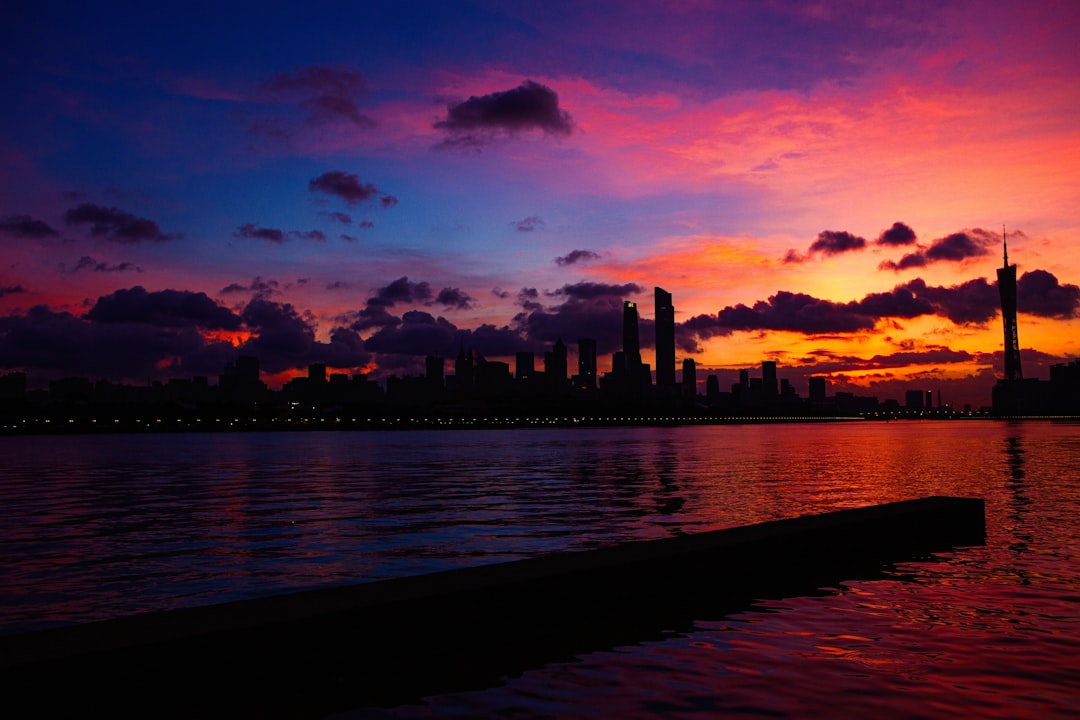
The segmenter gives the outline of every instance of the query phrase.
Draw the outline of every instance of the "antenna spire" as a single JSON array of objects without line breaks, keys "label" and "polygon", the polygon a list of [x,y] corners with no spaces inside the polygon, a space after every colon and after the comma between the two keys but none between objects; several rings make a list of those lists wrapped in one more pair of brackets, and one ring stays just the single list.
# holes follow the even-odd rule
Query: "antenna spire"
[{"label": "antenna spire", "polygon": [[1005,230],[1005,224],[1003,224],[1003,239],[1004,261],[1004,267],[1008,267],[1007,244],[1007,236]]}]

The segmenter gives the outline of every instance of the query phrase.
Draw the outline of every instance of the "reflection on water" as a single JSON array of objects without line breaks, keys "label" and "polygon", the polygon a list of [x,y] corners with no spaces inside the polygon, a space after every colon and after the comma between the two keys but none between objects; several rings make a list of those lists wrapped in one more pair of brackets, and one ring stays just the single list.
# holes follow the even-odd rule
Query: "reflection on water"
[{"label": "reflection on water", "polygon": [[1080,596],[1080,532],[1074,517],[1080,495],[1080,425],[914,422],[471,432],[256,434],[0,438],[2,497],[0,504],[0,632],[396,575],[702,530],[933,494],[986,497],[988,545],[950,552],[947,562],[905,562],[886,580],[848,582],[822,596],[771,601],[732,617],[701,617],[693,632],[656,642],[597,651],[572,662],[531,671],[497,688],[431,699],[427,705],[353,713],[360,716],[464,715],[579,716],[824,715],[836,710],[885,716],[1062,716],[1079,711],[1068,690],[1080,684],[1072,659],[1080,646],[1075,598]]}]

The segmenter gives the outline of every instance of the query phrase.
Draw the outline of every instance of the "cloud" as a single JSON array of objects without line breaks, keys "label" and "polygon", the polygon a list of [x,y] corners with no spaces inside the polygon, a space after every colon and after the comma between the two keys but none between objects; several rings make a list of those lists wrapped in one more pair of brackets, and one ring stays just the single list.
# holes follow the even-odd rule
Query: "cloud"
[{"label": "cloud", "polygon": [[538,229],[545,229],[545,222],[539,216],[530,216],[518,221],[511,222],[511,224],[518,232],[532,232]]},{"label": "cloud", "polygon": [[0,317],[0,368],[32,368],[45,375],[73,375],[122,379],[143,383],[149,378],[164,378],[172,368],[170,362],[207,350],[208,344],[195,325],[160,325],[143,322],[97,322],[65,312],[55,312],[44,306],[31,307],[25,314]]},{"label": "cloud", "polygon": [[789,250],[781,260],[786,264],[806,262],[816,255],[833,256],[852,251],[863,249],[866,245],[866,239],[856,236],[846,231],[836,231],[826,230],[819,233],[816,240],[810,246],[806,255],[801,255],[794,250]]},{"label": "cloud", "polygon": [[22,285],[15,285],[13,286],[0,286],[0,299],[7,295],[23,293],[27,292]]},{"label": "cloud", "polygon": [[407,276],[402,276],[376,291],[375,295],[366,302],[371,306],[392,307],[398,303],[417,302],[425,302],[431,299],[432,295],[430,284],[426,282],[412,283]]},{"label": "cloud", "polygon": [[566,266],[598,260],[602,257],[599,254],[590,250],[579,249],[572,251],[566,255],[554,258],[555,265]]},{"label": "cloud", "polygon": [[164,233],[156,222],[148,219],[140,218],[114,207],[105,207],[89,203],[84,203],[66,211],[65,220],[69,225],[90,224],[92,236],[105,238],[112,241],[124,244],[135,244],[145,241],[154,241],[159,242],[177,239],[181,235]]},{"label": "cloud", "polygon": [[343,224],[347,224],[347,225],[352,223],[352,217],[345,213],[336,211],[328,213],[329,216],[335,220]]},{"label": "cloud", "polygon": [[326,240],[326,234],[319,230],[303,231],[291,230],[287,232],[274,228],[264,228],[248,223],[238,227],[233,236],[240,238],[262,240],[278,244],[283,244],[289,239],[313,240],[321,242]]},{"label": "cloud", "polygon": [[398,325],[384,327],[370,337],[364,344],[366,350],[384,355],[399,355],[419,357],[433,355],[449,358],[455,357],[460,349],[475,350],[484,356],[510,356],[522,348],[523,340],[518,332],[508,326],[498,327],[487,323],[471,330],[458,328],[443,317],[437,318],[424,311],[413,310],[405,313]]},{"label": "cloud", "polygon": [[93,307],[86,313],[85,318],[98,323],[143,323],[166,328],[197,327],[207,329],[237,330],[241,325],[241,319],[231,311],[219,305],[204,293],[166,289],[149,293],[143,286],[135,286],[129,289],[118,290],[109,295],[99,297]]},{"label": "cloud", "polygon": [[355,205],[376,197],[380,197],[380,203],[385,209],[395,206],[398,202],[396,197],[384,193],[371,183],[363,183],[357,175],[339,170],[325,172],[319,176],[310,180],[308,184],[309,192],[320,192],[339,197],[350,205]]},{"label": "cloud", "polygon": [[494,287],[490,292],[496,297],[503,300],[510,298],[512,294],[508,291],[506,291],[498,287]]},{"label": "cloud", "polygon": [[990,253],[989,248],[998,242],[997,236],[990,232],[979,228],[954,233],[934,240],[929,247],[921,248],[915,252],[906,254],[898,262],[884,261],[879,265],[879,269],[897,272],[914,267],[923,267],[930,264],[943,261],[950,262],[961,262],[970,258],[984,256]]},{"label": "cloud", "polygon": [[[123,262],[111,265],[104,261],[98,261],[89,256],[82,256],[76,263],[70,271],[73,274],[82,270],[90,270],[103,273],[133,271],[139,273],[143,272],[142,268],[130,262]],[[61,262],[61,269],[64,270],[65,266]]]},{"label": "cloud", "polygon": [[462,148],[477,148],[493,138],[496,133],[502,132],[513,134],[538,128],[548,135],[567,136],[576,128],[571,116],[559,107],[557,93],[543,85],[529,80],[510,90],[494,92],[483,96],[473,96],[464,101],[447,105],[447,118],[434,122],[433,127],[455,134],[444,146]]},{"label": "cloud", "polygon": [[257,239],[278,244],[283,244],[286,239],[286,235],[284,231],[278,229],[258,227],[251,223],[247,223],[238,227],[237,231],[234,234],[235,237],[251,239]]},{"label": "cloud", "polygon": [[917,239],[915,232],[908,226],[901,222],[896,222],[888,229],[883,231],[875,241],[875,245],[894,246],[901,246],[915,244]]},{"label": "cloud", "polygon": [[360,128],[374,127],[375,122],[359,110],[357,100],[366,92],[366,84],[361,74],[356,70],[342,66],[330,67],[307,66],[298,68],[293,73],[276,73],[267,84],[267,89],[272,97],[293,100],[307,113],[305,123],[312,125],[345,120]]},{"label": "cloud", "polygon": [[472,298],[466,293],[457,288],[443,288],[436,297],[433,304],[439,304],[457,309],[471,309],[472,305]]},{"label": "cloud", "polygon": [[554,291],[546,293],[550,296],[562,295],[580,299],[592,299],[604,297],[613,297],[619,299],[620,303],[625,296],[642,293],[643,289],[635,283],[611,284],[584,281],[574,284],[568,284]]},{"label": "cloud", "polygon": [[1017,282],[1017,308],[1019,312],[1045,317],[1066,319],[1080,317],[1080,287],[1070,284],[1061,284],[1053,274],[1042,270],[1033,270],[1022,275]]},{"label": "cloud", "polygon": [[21,238],[41,239],[58,236],[58,232],[44,221],[38,220],[26,215],[0,217],[0,234]]},{"label": "cloud", "polygon": [[[251,292],[263,297],[268,297],[278,290],[279,286],[279,281],[272,279],[265,279],[260,276],[255,276],[249,286],[238,283],[231,283],[219,291],[219,294],[223,295],[245,293]],[[298,284],[305,284],[306,281],[298,281]]]},{"label": "cloud", "polygon": [[303,368],[313,363],[323,363],[335,368],[353,368],[367,365],[371,359],[370,353],[363,348],[363,341],[355,331],[345,328],[335,328],[330,332],[330,343],[316,341],[314,323],[301,316],[291,304],[274,302],[257,296],[250,301],[241,314],[244,323],[255,332],[239,349],[239,353],[255,355],[266,372],[276,373],[291,369]]},{"label": "cloud", "polygon": [[929,303],[933,308],[934,314],[947,318],[955,324],[981,324],[993,319],[1000,310],[1000,300],[996,284],[992,284],[982,277],[949,287],[937,286],[929,286],[920,278],[897,287],[908,289],[917,297]]}]

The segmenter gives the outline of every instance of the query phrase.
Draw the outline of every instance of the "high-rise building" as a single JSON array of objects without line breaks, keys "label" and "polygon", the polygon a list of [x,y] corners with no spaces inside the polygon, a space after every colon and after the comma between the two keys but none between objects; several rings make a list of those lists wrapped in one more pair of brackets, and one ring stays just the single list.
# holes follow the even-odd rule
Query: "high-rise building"
[{"label": "high-rise building", "polygon": [[1007,383],[1023,379],[1021,367],[1017,325],[1016,276],[1016,265],[1009,265],[1007,253],[1007,241],[1003,232],[1004,266],[997,270],[997,274],[1001,304],[1004,334],[1004,378]]},{"label": "high-rise building", "polygon": [[516,353],[515,378],[520,381],[526,381],[532,378],[535,372],[535,356],[533,352],[529,351],[521,351]]},{"label": "high-rise building", "polygon": [[624,301],[623,330],[623,354],[627,369],[631,376],[636,376],[642,363],[641,361],[639,335],[639,318],[636,303],[629,301]]},{"label": "high-rise building", "polygon": [[559,337],[552,350],[545,353],[544,359],[545,367],[545,381],[550,391],[558,394],[564,392],[567,386],[567,347]]},{"label": "high-rise building", "polygon": [[[682,370],[682,392],[686,397],[695,398],[697,394],[697,386],[696,363],[692,358],[683,359]],[[658,379],[659,377],[659,369],[658,372]]]},{"label": "high-rise building", "polygon": [[675,389],[675,312],[672,302],[672,295],[659,287],[654,287],[655,321],[655,343],[656,351],[655,358],[656,384],[658,389],[669,391]]},{"label": "high-rise building", "polygon": [[776,398],[778,394],[777,373],[777,365],[775,361],[763,361],[761,365],[762,371],[762,377],[763,391],[767,399],[771,399]]},{"label": "high-rise building", "polygon": [[597,370],[597,355],[596,340],[589,338],[581,338],[578,342],[578,366],[579,384],[583,387],[590,390],[596,388]]},{"label": "high-rise building", "polygon": [[820,404],[825,402],[827,390],[827,381],[825,377],[819,376],[813,376],[808,379],[809,387],[809,398],[812,403]]},{"label": "high-rise building", "polygon": [[327,382],[327,367],[325,363],[313,363],[308,366],[308,377],[309,383],[315,383],[322,384]]},{"label": "high-rise building", "polygon": [[444,357],[428,355],[425,361],[426,378],[430,386],[434,389],[441,390],[444,385],[444,378],[445,362]]}]

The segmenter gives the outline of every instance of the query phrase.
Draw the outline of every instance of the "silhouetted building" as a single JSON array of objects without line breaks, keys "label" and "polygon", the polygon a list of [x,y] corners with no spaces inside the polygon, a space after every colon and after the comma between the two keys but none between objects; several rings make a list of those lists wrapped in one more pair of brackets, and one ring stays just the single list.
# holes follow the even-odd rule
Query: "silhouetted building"
[{"label": "silhouetted building", "polygon": [[682,367],[682,394],[686,397],[692,399],[696,398],[697,392],[697,386],[696,363],[694,359],[688,358],[683,360]]},{"label": "silhouetted building", "polygon": [[659,287],[654,287],[655,321],[655,343],[656,387],[662,392],[671,392],[676,387],[675,376],[675,311],[672,301],[672,295]]},{"label": "silhouetted building", "polygon": [[444,357],[428,355],[425,360],[425,368],[427,381],[430,388],[436,392],[441,392],[444,387],[445,362]]},{"label": "silhouetted building", "polygon": [[595,389],[597,377],[597,355],[596,340],[588,338],[581,338],[578,342],[578,383],[581,388],[588,390]]},{"label": "silhouetted building", "polygon": [[551,351],[545,352],[544,360],[545,364],[545,381],[548,391],[557,394],[565,392],[567,385],[567,349],[560,337]]},{"label": "silhouetted building", "polygon": [[823,404],[826,402],[827,390],[827,381],[825,377],[817,376],[813,376],[808,379],[809,389],[809,399],[812,404]]},{"label": "silhouetted building", "polygon": [[925,395],[923,391],[919,390],[909,390],[905,392],[905,409],[909,411],[922,411],[925,407],[924,403]]},{"label": "silhouetted building", "polygon": [[522,351],[516,353],[515,360],[515,379],[519,381],[526,382],[530,380],[535,372],[535,354],[530,351]]},{"label": "silhouetted building", "polygon": [[639,317],[636,303],[629,301],[624,301],[623,326],[623,345],[622,350],[627,371],[632,375],[636,374],[642,363],[641,361],[639,335]]},{"label": "silhouetted building", "polygon": [[764,398],[766,402],[772,401],[778,396],[777,377],[777,365],[775,361],[763,361],[761,365],[762,371],[762,382]]},{"label": "silhouetted building", "polygon": [[1003,267],[997,270],[1004,334],[1004,381],[1012,382],[1023,378],[1021,366],[1018,338],[1016,289],[1016,265],[1009,265],[1007,254],[1007,241],[1003,238],[1003,252],[1004,262]]},{"label": "silhouetted building", "polygon": [[465,393],[469,393],[475,384],[475,359],[471,351],[467,353],[463,347],[459,351],[455,364],[455,385],[458,392]]},{"label": "silhouetted building", "polygon": [[308,366],[308,379],[310,383],[320,385],[326,382],[327,378],[327,366],[323,363],[313,363]]},{"label": "silhouetted building", "polygon": [[719,402],[720,396],[720,389],[718,376],[714,374],[709,374],[706,379],[706,399],[709,404],[714,406]]}]

